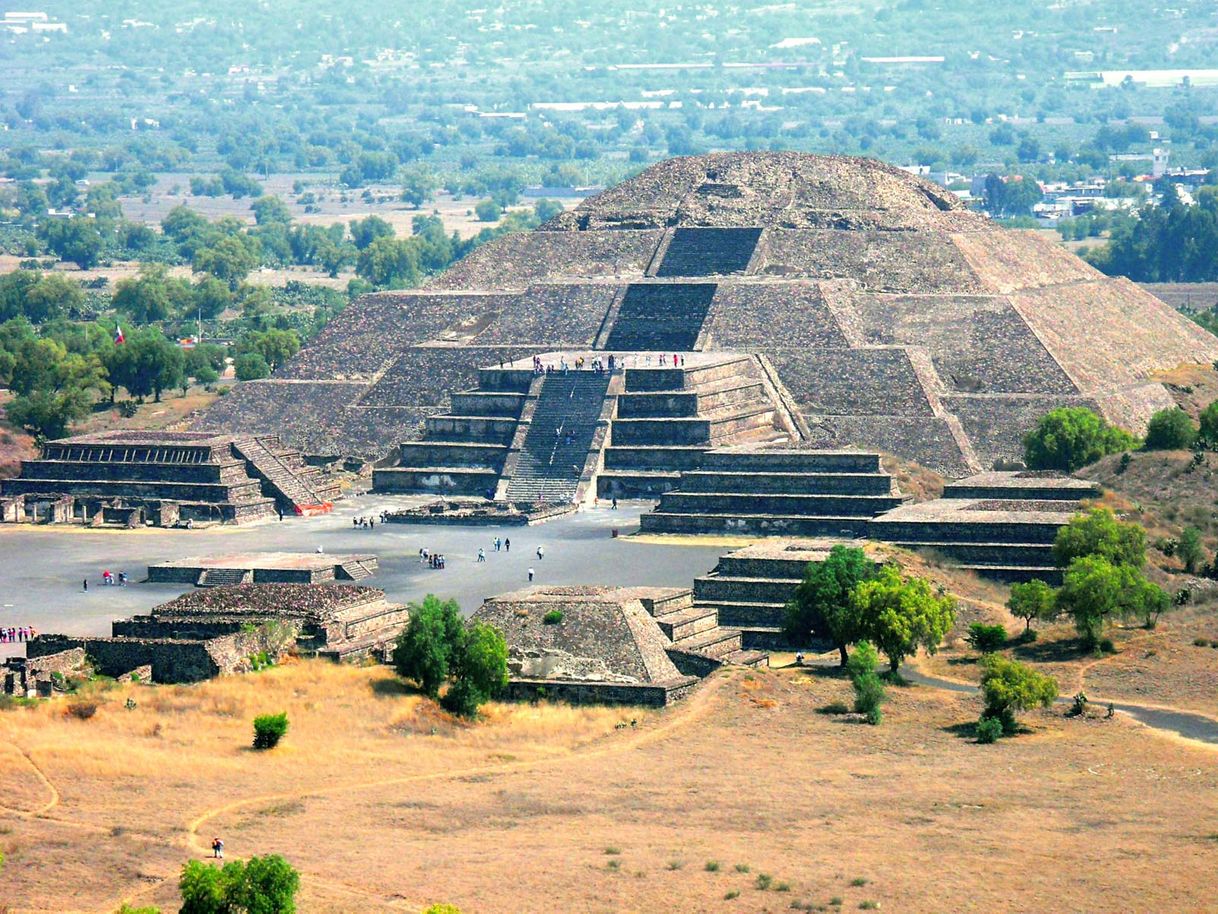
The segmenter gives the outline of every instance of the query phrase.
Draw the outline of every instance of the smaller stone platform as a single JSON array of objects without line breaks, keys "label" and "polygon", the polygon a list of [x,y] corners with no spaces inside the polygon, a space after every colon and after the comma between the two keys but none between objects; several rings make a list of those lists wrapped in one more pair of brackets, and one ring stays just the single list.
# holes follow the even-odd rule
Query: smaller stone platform
[{"label": "smaller stone platform", "polygon": [[682,588],[567,586],[529,588],[488,599],[472,618],[493,625],[503,633],[509,649],[509,696],[517,699],[558,698],[576,703],[627,704],[662,706],[685,696],[701,678],[726,663],[760,665],[768,662],[765,654],[741,650],[740,632],[720,627],[714,610],[694,609],[690,591]]},{"label": "smaller stone platform", "polygon": [[148,582],[191,584],[202,587],[249,583],[283,583],[312,584],[333,581],[361,581],[373,575],[379,566],[377,556],[370,554],[334,554],[269,552],[265,553],[238,553],[167,561],[148,567]]},{"label": "smaller stone platform", "polygon": [[996,499],[1077,501],[1101,495],[1099,486],[1091,481],[1063,475],[1053,471],[1022,470],[1018,471],[993,471],[981,473],[949,483],[945,487],[942,498],[961,499]]},{"label": "smaller stone platform", "polygon": [[522,526],[540,523],[575,512],[579,507],[573,503],[521,503],[501,502],[480,500],[444,500],[385,514],[384,523],[477,526]]}]

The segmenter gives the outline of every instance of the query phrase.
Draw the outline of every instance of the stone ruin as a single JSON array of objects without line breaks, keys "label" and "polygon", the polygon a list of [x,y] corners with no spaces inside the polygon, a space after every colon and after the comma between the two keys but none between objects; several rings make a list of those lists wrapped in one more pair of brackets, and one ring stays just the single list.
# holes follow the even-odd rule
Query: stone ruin
[{"label": "stone ruin", "polygon": [[[966,209],[944,189],[876,161],[760,151],[665,160],[533,231],[493,240],[418,290],[369,294],[345,310],[314,341],[268,379],[242,384],[208,410],[199,427],[248,436],[273,427],[288,445],[310,455],[392,458],[401,447],[400,475],[381,477],[386,490],[444,490],[510,498],[531,488],[547,499],[665,491],[698,450],[733,442],[732,433],[777,435],[803,447],[875,449],[902,456],[954,479],[1022,457],[1021,436],[1044,412],[1061,405],[1087,405],[1135,433],[1172,398],[1153,375],[1184,363],[1210,364],[1218,355],[1218,340],[1130,282],[1104,276],[1055,243],[1034,233],[1007,230]],[[718,379],[678,378],[615,377],[556,380],[551,396],[531,378],[495,368],[553,352],[643,358],[660,353],[715,358],[736,367]],[[565,396],[585,403],[570,419],[576,439],[541,428],[527,444],[532,409],[546,413]],[[535,485],[538,454],[564,467],[564,477]]]},{"label": "stone ruin", "polygon": [[739,631],[720,627],[715,611],[694,608],[690,590],[677,588],[564,586],[533,587],[487,599],[472,619],[491,624],[503,633],[509,649],[509,697],[517,699],[555,698],[577,703],[624,704],[663,706],[685,696],[700,679],[724,664],[765,665],[769,661],[764,653],[742,649]]},{"label": "stone ruin", "polygon": [[76,523],[136,527],[150,523],[165,527],[214,522],[240,524],[275,516],[277,512],[303,514],[328,511],[339,493],[338,484],[307,464],[300,452],[283,446],[277,436],[127,430],[77,436],[48,442],[37,459],[22,461],[20,476],[0,483],[4,522]]},{"label": "stone ruin", "polygon": [[42,633],[26,644],[26,657],[8,661],[4,682],[16,691],[31,689],[30,683],[45,677],[41,671],[76,667],[83,656],[97,673],[116,677],[147,669],[146,678],[156,683],[187,683],[250,670],[262,653],[274,658],[290,652],[339,660],[356,660],[370,656],[384,659],[409,619],[408,607],[387,601],[382,590],[355,584],[240,584],[192,591],[154,608],[150,613],[112,622],[112,637],[81,637]]}]

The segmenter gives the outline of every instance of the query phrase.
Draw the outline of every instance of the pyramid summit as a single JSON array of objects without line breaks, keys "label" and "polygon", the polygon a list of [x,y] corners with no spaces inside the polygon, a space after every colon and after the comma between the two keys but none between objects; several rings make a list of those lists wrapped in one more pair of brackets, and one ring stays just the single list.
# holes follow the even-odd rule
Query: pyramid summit
[{"label": "pyramid summit", "polygon": [[[486,442],[507,450],[528,389],[513,390],[481,371],[544,357],[558,365],[569,352],[641,366],[658,353],[700,356],[704,383],[692,419],[705,418],[709,445],[760,439],[757,427],[741,438],[740,409],[728,416],[727,407],[761,397],[773,408],[753,413],[806,448],[868,447],[896,453],[950,476],[963,476],[1022,456],[1021,437],[1044,412],[1061,405],[1089,405],[1117,424],[1140,433],[1154,411],[1173,404],[1154,372],[1218,359],[1218,340],[1128,280],[1109,278],[1038,233],[1007,230],[964,207],[945,189],[874,160],[792,153],[724,153],[665,160],[528,233],[505,236],[485,245],[419,289],[362,296],[270,379],[243,383],[204,415],[200,426],[235,433],[274,432],[305,454],[381,458],[415,438],[450,441],[464,418],[483,417]],[[732,388],[722,366],[735,364],[749,382]],[[643,428],[622,426],[621,445]],[[497,471],[502,457],[478,457]],[[638,390],[632,409],[649,409]],[[616,396],[613,382],[597,396]]]}]

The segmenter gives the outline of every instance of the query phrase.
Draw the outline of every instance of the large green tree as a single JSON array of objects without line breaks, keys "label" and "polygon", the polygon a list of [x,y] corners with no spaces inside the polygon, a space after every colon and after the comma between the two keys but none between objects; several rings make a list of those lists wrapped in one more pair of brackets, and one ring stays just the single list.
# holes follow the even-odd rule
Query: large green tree
[{"label": "large green tree", "polygon": [[123,344],[115,346],[109,357],[108,364],[111,382],[126,388],[130,395],[141,401],[151,393],[159,403],[163,391],[180,386],[185,370],[185,359],[181,349],[154,327],[131,332]]},{"label": "large green tree", "polygon": [[1051,411],[1041,418],[1035,428],[1026,434],[1023,440],[1027,465],[1033,469],[1047,469],[1072,472],[1096,461],[1105,455],[1136,447],[1137,441],[1133,436],[1114,426],[1093,411],[1084,407],[1062,407]]},{"label": "large green tree", "polygon": [[876,576],[877,565],[859,548],[835,545],[823,561],[809,563],[791,601],[787,603],[784,622],[784,634],[790,644],[804,645],[814,638],[829,640],[839,650],[841,666],[845,666],[848,658],[847,648],[862,636],[850,604],[850,595],[858,583]]},{"label": "large green tree", "polygon": [[982,660],[981,690],[985,701],[985,706],[982,716],[996,719],[1001,723],[1004,734],[1015,733],[1017,725],[1015,716],[1016,712],[1029,710],[1036,707],[1049,707],[1056,700],[1058,693],[1057,683],[1053,678],[1037,672],[1026,665],[998,654],[990,654]]},{"label": "large green tree", "polygon": [[904,577],[894,565],[884,565],[875,577],[858,583],[851,593],[850,604],[859,632],[888,657],[890,670],[896,672],[904,659],[921,647],[934,654],[955,620],[955,600],[947,593],[935,593],[926,579]]},{"label": "large green tree", "polygon": [[1146,548],[1145,531],[1137,524],[1118,520],[1110,509],[1095,507],[1073,517],[1069,523],[1058,531],[1053,547],[1053,556],[1058,567],[1065,568],[1078,558],[1089,556],[1100,556],[1113,564],[1139,568],[1144,566]]},{"label": "large green tree", "polygon": [[434,698],[451,673],[453,650],[460,638],[462,627],[459,607],[455,600],[442,601],[434,595],[428,593],[421,604],[411,604],[410,621],[399,637],[393,652],[393,666],[401,677],[415,681],[426,694]]}]

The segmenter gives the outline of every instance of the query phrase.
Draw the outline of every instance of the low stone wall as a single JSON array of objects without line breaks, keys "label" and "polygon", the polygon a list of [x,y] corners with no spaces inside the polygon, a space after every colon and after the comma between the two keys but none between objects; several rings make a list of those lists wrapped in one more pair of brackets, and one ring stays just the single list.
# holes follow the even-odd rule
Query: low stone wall
[{"label": "low stone wall", "polygon": [[635,684],[514,679],[510,681],[503,697],[513,701],[555,700],[571,704],[626,705],[661,708],[688,696],[699,681],[697,677],[687,674],[687,678],[670,683],[656,684]]}]

